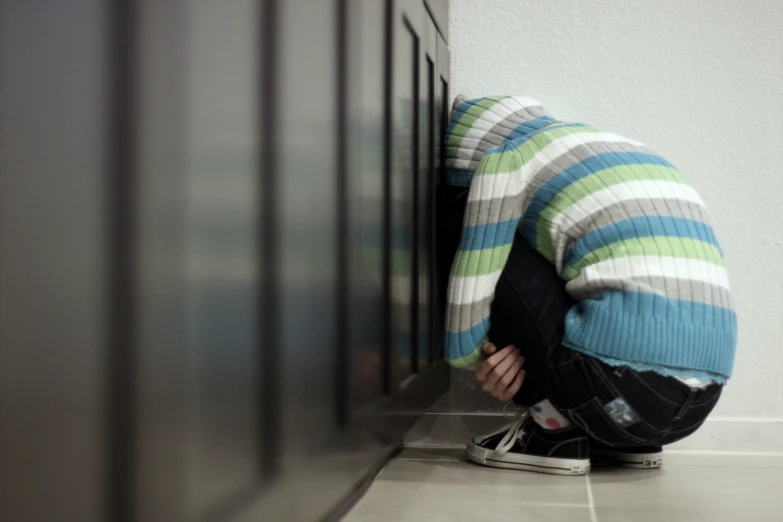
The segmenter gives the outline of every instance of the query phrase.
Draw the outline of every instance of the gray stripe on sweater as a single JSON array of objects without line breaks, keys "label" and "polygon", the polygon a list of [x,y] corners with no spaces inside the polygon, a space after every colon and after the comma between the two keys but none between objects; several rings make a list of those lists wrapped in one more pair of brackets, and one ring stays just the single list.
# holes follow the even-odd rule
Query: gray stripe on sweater
[{"label": "gray stripe on sweater", "polygon": [[686,279],[659,277],[647,277],[639,276],[632,280],[607,277],[589,281],[575,289],[567,285],[568,292],[574,299],[581,300],[597,297],[603,292],[616,290],[620,291],[654,293],[668,298],[695,302],[729,309],[733,309],[733,302],[730,292],[725,288],[700,281]]},{"label": "gray stripe on sweater", "polygon": [[472,321],[477,317],[479,324],[485,315],[489,311],[493,297],[488,297],[480,301],[474,303],[457,305],[453,304],[449,305],[448,321],[446,327],[449,332],[457,333],[470,330],[475,325]]},{"label": "gray stripe on sweater", "polygon": [[649,147],[626,142],[608,142],[598,141],[575,146],[550,161],[532,175],[522,193],[523,208],[527,209],[536,191],[548,181],[565,170],[591,157],[601,154],[612,152],[637,152],[655,154]]},{"label": "gray stripe on sweater", "polygon": [[487,150],[501,145],[512,132],[520,125],[526,122],[543,116],[544,112],[542,106],[533,106],[529,107],[524,107],[510,114],[498,122],[481,137],[475,147],[463,146],[460,140],[460,146],[455,155],[458,160],[470,160],[467,170],[476,170],[480,162]]},{"label": "gray stripe on sweater", "polygon": [[[594,144],[579,145],[560,155],[537,172],[528,180],[527,185],[520,194],[512,198],[508,198],[510,204],[505,204],[501,207],[499,218],[490,222],[506,221],[520,216],[529,205],[535,191],[552,178],[566,169],[599,153],[608,152],[639,152],[652,153],[649,148],[629,143],[597,142],[598,147],[593,147]],[[477,224],[489,224],[489,210],[485,210],[482,215],[478,215],[478,207],[483,206],[486,201],[469,202],[466,209],[466,214],[472,218],[478,216]],[[493,198],[488,208],[496,209],[502,203],[502,198]]]},{"label": "gray stripe on sweater", "polygon": [[[521,194],[513,197],[510,196],[505,199],[501,198],[495,198],[491,200],[477,201],[469,202],[466,207],[465,215],[469,220],[468,222],[479,225],[502,222],[521,217]],[[489,219],[491,214],[494,219]]]},{"label": "gray stripe on sweater", "polygon": [[[730,291],[722,287],[699,281],[659,277],[637,277],[632,280],[604,278],[590,281],[585,285],[575,289],[568,288],[570,294],[574,299],[581,300],[598,297],[603,292],[615,290],[619,291],[652,293],[674,299],[689,301],[715,306],[727,309],[733,309],[733,301]],[[447,330],[454,333],[467,331],[480,322],[484,315],[490,308],[493,297],[489,297],[475,303],[459,305],[450,304],[448,317]]]},{"label": "gray stripe on sweater", "polygon": [[644,200],[631,200],[619,202],[600,209],[576,223],[572,223],[559,231],[553,246],[558,271],[562,272],[564,262],[575,243],[589,233],[611,224],[617,223],[627,219],[645,216],[659,216],[684,218],[705,223],[709,223],[707,210],[702,205],[688,201],[671,199],[646,199]]}]

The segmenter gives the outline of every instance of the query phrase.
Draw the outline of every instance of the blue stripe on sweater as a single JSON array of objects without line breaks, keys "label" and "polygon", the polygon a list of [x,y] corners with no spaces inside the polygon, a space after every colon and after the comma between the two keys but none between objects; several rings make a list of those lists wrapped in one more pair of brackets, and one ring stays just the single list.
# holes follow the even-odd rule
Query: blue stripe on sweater
[{"label": "blue stripe on sweater", "polygon": [[462,251],[468,251],[486,249],[506,245],[512,243],[515,231],[518,224],[518,219],[513,219],[508,221],[465,227],[463,228],[459,248]]},{"label": "blue stripe on sweater", "polygon": [[[539,130],[548,124],[557,121],[549,116],[543,116],[541,117],[526,121],[518,125],[504,140],[498,147],[502,147],[508,142],[518,138],[522,138],[531,133]],[[469,187],[475,171],[463,169],[446,168],[446,182],[448,185],[455,186]],[[451,132],[456,124],[456,120],[452,119],[447,132],[446,144],[448,145]],[[485,155],[491,152],[494,154],[494,147],[486,151]],[[469,102],[463,102],[460,108],[464,105]]]},{"label": "blue stripe on sweater", "polygon": [[470,186],[474,174],[473,170],[456,169],[452,168],[446,168],[446,184],[451,186],[468,187]]},{"label": "blue stripe on sweater", "polygon": [[573,306],[567,314],[563,344],[573,349],[597,356],[666,367],[710,372],[730,378],[737,341],[737,317],[735,312],[721,307],[674,299],[654,294],[638,292],[607,291],[595,299],[587,299]]},{"label": "blue stripe on sweater", "polygon": [[512,139],[510,137],[503,141],[501,145],[487,151],[485,155],[498,154],[510,149],[516,149],[540,134],[548,132],[554,129],[577,127],[583,127],[588,126],[587,124],[577,123],[565,123],[557,123],[551,126],[545,128],[541,128],[525,135],[517,136]]},{"label": "blue stripe on sweater", "polygon": [[723,255],[713,230],[710,226],[702,222],[684,218],[652,215],[632,218],[628,219],[602,227],[589,233],[575,243],[571,250],[566,255],[566,261],[563,268],[565,270],[582,260],[589,253],[617,242],[639,238],[658,236],[675,237],[695,239],[711,244]]},{"label": "blue stripe on sweater", "polygon": [[[454,129],[464,113],[474,104],[470,100],[462,102],[453,112],[450,123],[447,129],[445,139],[446,139],[445,143],[448,144]],[[456,113],[461,115],[459,117],[455,117]]]},{"label": "blue stripe on sweater", "polygon": [[506,138],[508,140],[513,140],[539,130],[545,126],[556,121],[555,119],[549,116],[543,116],[535,119],[525,121],[517,126]]},{"label": "blue stripe on sweater", "polygon": [[[512,130],[498,147],[502,147],[506,143],[513,140],[524,137],[538,131],[545,126],[556,121],[555,119],[549,116],[543,116],[541,117],[525,121]],[[448,148],[451,135],[460,118],[453,118],[447,130],[446,137],[446,145]],[[469,107],[468,102],[463,102],[457,110],[461,110],[465,104],[467,109]],[[485,154],[494,153],[493,149],[497,147],[493,147],[484,152]]]},{"label": "blue stripe on sweater", "polygon": [[459,332],[446,331],[445,338],[445,352],[449,361],[472,354],[481,343],[489,330],[489,317],[483,319],[480,323],[474,326],[470,329]]},{"label": "blue stripe on sweater", "polygon": [[674,168],[673,165],[658,155],[636,152],[610,152],[592,156],[564,170],[553,177],[536,190],[525,213],[526,236],[532,245],[538,244],[536,226],[540,214],[554,199],[560,193],[569,186],[579,180],[602,170],[623,165],[639,165],[646,164]]},{"label": "blue stripe on sweater", "polygon": [[609,311],[646,317],[666,318],[667,320],[689,324],[698,324],[720,329],[736,329],[736,314],[733,310],[713,305],[690,301],[681,300],[652,293],[616,290],[603,292],[597,298],[588,300]]}]

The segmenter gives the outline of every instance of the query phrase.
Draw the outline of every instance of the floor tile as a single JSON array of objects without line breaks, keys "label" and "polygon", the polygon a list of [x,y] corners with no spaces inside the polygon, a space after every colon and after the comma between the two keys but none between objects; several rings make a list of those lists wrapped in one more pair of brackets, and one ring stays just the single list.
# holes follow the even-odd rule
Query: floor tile
[{"label": "floor tile", "polygon": [[404,444],[408,447],[460,447],[464,448],[469,439],[477,434],[489,432],[511,422],[513,419],[498,415],[432,414],[428,414],[421,417],[405,436]]},{"label": "floor tile", "polygon": [[686,451],[669,451],[665,450],[665,466],[696,466],[719,467],[783,467],[783,454],[745,453],[719,453],[721,454]]},{"label": "floor tile", "polygon": [[404,448],[396,458],[402,460],[435,460],[458,461],[464,460],[465,448],[433,448],[423,447],[421,448]]},{"label": "floor tile", "polygon": [[453,412],[500,413],[510,409],[504,402],[500,401],[481,389],[481,383],[475,379],[474,372],[451,368],[451,386],[429,410],[433,412]]},{"label": "floor tile", "polygon": [[586,482],[583,477],[567,477],[528,473],[484,467],[460,460],[398,460],[391,462],[375,481],[370,490],[367,498],[384,499],[403,499],[407,502],[415,501],[470,502],[493,502],[501,504],[553,504],[575,506],[588,506]]},{"label": "floor tile", "polygon": [[665,466],[662,470],[654,471],[637,470],[597,469],[591,473],[590,482],[598,521],[603,522],[660,522],[697,521],[724,522],[746,520],[755,522],[778,521],[782,519],[783,503],[779,492],[783,477],[783,468],[770,468],[726,466]]},{"label": "floor tile", "polygon": [[[423,448],[405,448],[379,476],[367,494],[346,518],[348,522],[377,521],[501,521],[638,522],[690,522],[695,521],[724,522],[768,522],[783,520],[783,497],[779,492],[783,479],[783,455],[749,454],[706,454],[691,452],[672,452],[667,455],[664,469],[655,471],[631,470],[606,467],[594,468],[588,479],[581,477],[563,477],[482,467],[465,461],[462,449]],[[592,518],[589,490],[591,494],[596,518]]]},{"label": "floor tile", "polygon": [[379,501],[365,497],[344,520],[348,522],[508,522],[587,522],[591,521],[589,509],[584,507],[541,506],[518,504],[502,504],[486,502],[462,502],[455,498],[450,502],[417,501],[413,502],[396,501],[398,502]]}]

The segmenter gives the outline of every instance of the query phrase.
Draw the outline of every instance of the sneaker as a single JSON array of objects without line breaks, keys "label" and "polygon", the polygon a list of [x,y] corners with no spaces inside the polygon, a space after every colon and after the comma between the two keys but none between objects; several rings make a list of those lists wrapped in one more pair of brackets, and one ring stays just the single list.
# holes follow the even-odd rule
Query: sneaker
[{"label": "sneaker", "polygon": [[663,463],[663,450],[661,446],[645,446],[622,448],[613,448],[592,440],[589,441],[590,451],[590,456],[595,458],[595,460],[609,464],[622,467],[638,469],[657,469],[662,467]]},{"label": "sneaker", "polygon": [[590,471],[590,460],[588,454],[588,440],[583,431],[575,426],[555,431],[545,430],[535,423],[526,411],[514,422],[494,432],[471,439],[466,448],[468,458],[474,462],[487,466],[562,475],[584,475]]}]

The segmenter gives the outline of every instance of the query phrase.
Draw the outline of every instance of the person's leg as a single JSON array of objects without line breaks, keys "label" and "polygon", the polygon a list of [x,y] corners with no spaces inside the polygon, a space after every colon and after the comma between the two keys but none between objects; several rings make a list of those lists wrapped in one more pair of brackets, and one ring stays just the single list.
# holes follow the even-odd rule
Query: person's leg
[{"label": "person's leg", "polygon": [[513,424],[496,432],[475,438],[467,445],[470,459],[486,465],[565,474],[581,474],[589,470],[588,451],[611,459],[612,463],[631,467],[656,468],[662,465],[661,445],[692,433],[704,419],[716,401],[720,390],[693,391],[677,380],[650,373],[640,374],[626,367],[614,368],[592,357],[562,346],[566,314],[576,303],[566,292],[564,282],[550,263],[517,234],[507,263],[497,287],[490,318],[490,340],[498,346],[515,344],[525,356],[526,379],[513,401],[528,408],[535,423]]},{"label": "person's leg", "polygon": [[677,379],[650,372],[637,372],[626,366],[613,367],[595,358],[562,346],[566,314],[577,302],[568,295],[564,282],[550,263],[517,234],[507,263],[497,287],[490,318],[490,340],[499,346],[515,344],[525,357],[526,380],[513,402],[530,408],[532,416],[542,429],[553,430],[568,427],[574,419],[594,440],[615,448],[641,447],[666,444],[692,433],[706,417],[720,396],[720,388],[716,385],[706,390],[692,389]]},{"label": "person's leg", "polygon": [[[566,292],[565,283],[559,276],[554,266],[529,245],[518,232],[514,239],[510,255],[498,284],[491,309],[489,339],[500,349],[509,345],[516,345],[525,358],[525,381],[520,391],[514,398],[515,403],[528,407],[536,405],[531,411],[543,427],[566,427],[570,422],[546,401],[547,392],[547,361],[551,350],[559,349],[564,330],[564,320],[567,312],[575,302]],[[443,193],[445,212],[441,239],[441,273],[447,273],[459,244],[463,220],[469,189],[465,187],[444,186]]]},{"label": "person's leg", "polygon": [[[566,313],[576,303],[568,294],[563,281],[552,264],[542,256],[517,232],[508,260],[496,288],[495,297],[491,306],[489,340],[499,347],[514,344],[525,358],[524,367],[526,374],[523,386],[514,398],[514,402],[523,406],[530,407],[547,399],[549,392],[547,372],[551,352],[561,349]],[[537,410],[546,406],[541,404]]]},{"label": "person's leg", "polygon": [[[661,376],[650,372],[638,373],[626,367],[613,368],[595,358],[562,346],[566,313],[576,303],[566,292],[564,282],[550,263],[517,234],[507,263],[497,287],[490,318],[490,340],[499,347],[515,344],[525,356],[526,380],[513,402],[528,407],[537,425],[516,423],[497,432],[475,438],[469,443],[468,452],[472,460],[488,465],[565,474],[582,474],[588,471],[587,440],[593,453],[609,456],[615,463],[632,467],[656,468],[662,465],[661,445],[684,438],[699,427],[715,404],[720,393],[720,387],[714,386],[706,390],[693,390],[674,378]],[[504,455],[497,455],[496,447],[503,447]]]},{"label": "person's leg", "polygon": [[509,258],[499,281],[491,308],[489,340],[498,346],[515,345],[525,357],[524,369],[526,373],[522,387],[513,400],[518,404],[528,407],[527,412],[513,423],[494,432],[473,438],[468,444],[467,453],[471,460],[489,466],[564,475],[583,475],[589,471],[588,439],[582,429],[572,424],[571,420],[555,408],[549,400],[548,363],[549,357],[561,349],[566,313],[574,303],[565,290],[565,283],[559,276],[554,267],[524,240],[520,234],[516,234]]},{"label": "person's leg", "polygon": [[[509,258],[497,286],[491,309],[489,338],[499,349],[515,344],[525,358],[525,383],[514,398],[515,403],[525,406],[537,406],[530,411],[544,427],[565,427],[570,422],[545,401],[547,394],[546,369],[549,350],[558,349],[563,336],[565,315],[574,302],[565,290],[565,283],[559,276],[553,265],[528,244],[520,234],[516,232]],[[464,187],[446,186],[444,192],[446,211],[446,222],[443,228],[442,258],[444,262],[441,272],[445,274],[452,261],[460,240],[462,225],[469,189]]]},{"label": "person's leg", "polygon": [[699,428],[717,403],[723,388],[715,383],[703,389],[690,387],[674,377],[666,377],[653,372],[638,372],[627,366],[612,367],[600,360],[566,348],[550,364],[551,401],[577,425],[585,431],[590,439],[590,455],[620,466],[651,469],[660,468],[663,463],[662,447],[688,436]]},{"label": "person's leg", "polygon": [[[711,396],[689,401],[683,396],[682,382],[654,375],[645,377],[652,383],[639,383],[627,378],[640,374],[611,369],[596,359],[561,346],[567,312],[576,303],[566,292],[564,282],[550,263],[517,234],[507,263],[497,287],[491,311],[489,339],[499,347],[514,343],[525,356],[526,380],[514,401],[529,408],[536,425],[516,423],[490,434],[474,438],[467,447],[470,459],[487,465],[564,474],[583,474],[589,470],[586,432],[591,436],[590,450],[609,455],[619,463],[636,467],[659,467],[662,461],[660,448],[649,444],[664,444],[685,436],[695,430],[714,404]],[[449,264],[459,242],[468,189],[449,186],[443,251]],[[627,436],[622,424],[629,421],[620,419],[617,426],[607,425],[607,413],[621,411],[622,402],[611,402],[627,395],[643,419],[649,418],[657,427],[643,435]],[[671,395],[669,403],[660,404],[642,392],[650,387]],[[627,377],[618,387],[604,385],[620,376]],[[676,425],[669,422],[678,414],[682,416]],[[644,420],[634,429],[652,425]],[[504,448],[503,456],[497,453],[498,444]],[[518,437],[526,433],[525,443]],[[598,408],[604,400],[606,409]]]}]

